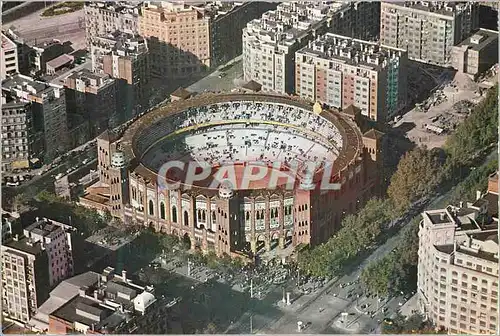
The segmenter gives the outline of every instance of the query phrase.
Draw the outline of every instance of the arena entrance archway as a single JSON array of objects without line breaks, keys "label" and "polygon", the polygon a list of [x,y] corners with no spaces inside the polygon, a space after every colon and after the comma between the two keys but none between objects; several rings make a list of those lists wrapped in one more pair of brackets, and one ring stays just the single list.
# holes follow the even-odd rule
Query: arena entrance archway
[{"label": "arena entrance archway", "polygon": [[256,254],[258,255],[264,253],[265,253],[265,239],[264,235],[258,235],[256,239]]},{"label": "arena entrance archway", "polygon": [[284,246],[285,248],[289,246],[291,243],[292,245],[293,235],[292,231],[288,230],[290,231],[286,231],[285,237],[285,241]]},{"label": "arena entrance archway", "polygon": [[273,234],[272,232],[270,243],[270,250],[272,250],[276,248],[278,248],[279,244],[279,238],[280,236],[278,232],[274,232]]}]

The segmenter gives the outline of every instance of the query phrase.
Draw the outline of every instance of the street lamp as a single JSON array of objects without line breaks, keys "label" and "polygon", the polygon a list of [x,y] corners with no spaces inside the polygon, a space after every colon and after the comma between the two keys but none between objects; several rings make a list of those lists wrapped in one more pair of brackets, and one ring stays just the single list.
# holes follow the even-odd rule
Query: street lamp
[{"label": "street lamp", "polygon": [[253,298],[253,278],[251,278],[250,289],[250,298]]}]

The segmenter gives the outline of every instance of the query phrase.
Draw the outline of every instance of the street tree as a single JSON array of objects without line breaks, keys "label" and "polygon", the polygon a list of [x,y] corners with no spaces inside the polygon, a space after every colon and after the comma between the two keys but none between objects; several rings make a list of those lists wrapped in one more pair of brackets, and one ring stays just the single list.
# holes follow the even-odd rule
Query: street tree
[{"label": "street tree", "polygon": [[391,179],[388,189],[388,195],[393,204],[396,214],[400,214],[407,210],[411,204],[434,191],[441,181],[441,172],[437,157],[430,151],[422,147],[418,147],[406,153],[400,161],[398,165],[397,170]]},{"label": "street tree", "polygon": [[446,151],[450,157],[450,163],[459,166],[467,165],[474,156],[480,151],[492,144],[498,142],[498,84],[488,90],[484,100],[474,108],[472,112],[464,122],[459,125],[456,129],[447,139],[445,146]]}]

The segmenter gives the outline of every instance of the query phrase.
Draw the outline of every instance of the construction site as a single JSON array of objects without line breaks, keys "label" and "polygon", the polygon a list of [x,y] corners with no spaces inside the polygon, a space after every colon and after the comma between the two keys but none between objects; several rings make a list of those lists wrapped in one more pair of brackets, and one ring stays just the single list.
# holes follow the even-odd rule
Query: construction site
[{"label": "construction site", "polygon": [[[428,77],[433,79],[433,84],[428,82],[420,85],[420,87],[435,87],[430,92],[428,98],[421,102],[414,104],[408,112],[402,116],[396,117],[392,127],[403,130],[406,134],[409,140],[418,145],[425,146],[430,149],[443,146],[446,140],[446,135],[453,131],[472,111],[477,104],[479,104],[486,95],[486,90],[494,85],[494,79],[497,74],[497,67],[495,66],[484,76],[476,82],[464,74],[456,73],[447,69],[442,69],[441,74],[437,73],[431,73],[427,71]],[[410,89],[409,92],[421,92],[419,91]]]}]

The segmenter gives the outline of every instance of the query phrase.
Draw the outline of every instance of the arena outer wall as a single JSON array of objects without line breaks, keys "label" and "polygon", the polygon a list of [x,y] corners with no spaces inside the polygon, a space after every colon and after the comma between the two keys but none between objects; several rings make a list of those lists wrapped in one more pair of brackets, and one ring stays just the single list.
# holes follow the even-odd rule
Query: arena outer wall
[{"label": "arena outer wall", "polygon": [[[352,107],[344,111],[321,110],[317,112],[311,103],[293,97],[258,94],[222,94],[207,93],[184,100],[173,102],[164,107],[150,112],[132,123],[120,138],[107,131],[97,138],[99,182],[86,190],[85,195],[80,198],[80,204],[103,211],[109,210],[113,216],[121,218],[125,223],[139,223],[153,228],[157,231],[182,237],[189,237],[192,249],[200,249],[204,252],[213,251],[220,256],[224,254],[243,257],[254,256],[262,245],[267,252],[273,248],[284,248],[290,244],[294,247],[304,244],[316,245],[325,241],[339,229],[342,218],[360,209],[368,199],[378,194],[379,178],[383,148],[383,134],[373,129],[367,130],[359,111]],[[299,107],[320,115],[340,129],[344,140],[343,147],[334,165],[335,180],[341,183],[341,190],[237,190],[228,197],[215,190],[196,188],[189,190],[163,190],[159,187],[156,172],[146,167],[136,155],[135,141],[142,132],[147,132],[148,126],[164,117],[177,113],[186,109],[221,102],[247,101],[249,100],[276,103]]]}]

